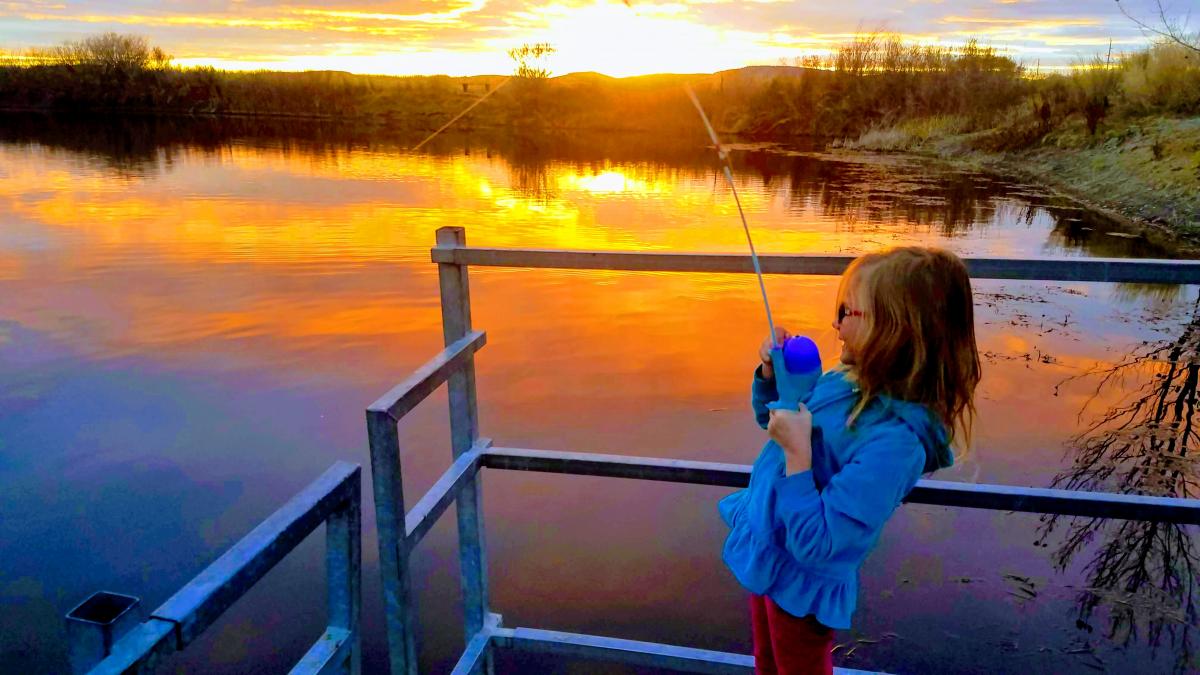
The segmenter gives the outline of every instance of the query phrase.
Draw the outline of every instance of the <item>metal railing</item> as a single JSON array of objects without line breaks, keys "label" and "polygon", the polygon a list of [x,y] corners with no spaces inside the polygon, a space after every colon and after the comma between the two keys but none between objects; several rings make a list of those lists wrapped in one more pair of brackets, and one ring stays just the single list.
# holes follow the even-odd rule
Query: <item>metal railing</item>
[{"label": "metal railing", "polygon": [[[750,466],[681,460],[495,447],[478,433],[474,356],[486,343],[485,333],[472,329],[467,269],[470,265],[534,268],[753,273],[750,257],[742,255],[467,248],[464,228],[439,228],[431,257],[439,267],[445,350],[367,409],[391,671],[395,675],[417,673],[414,615],[408,564],[414,547],[451,503],[455,503],[459,530],[466,644],[454,673],[490,672],[492,650],[503,649],[556,654],[703,673],[752,673],[753,656],[654,643],[536,629],[503,627],[501,617],[489,611],[482,515],[479,508],[481,468],[614,477],[733,487],[747,486]],[[1200,500],[920,480],[906,502],[998,510],[1200,524]],[[965,260],[974,278],[1088,282],[1200,283],[1200,262],[1155,260],[974,258]],[[448,383],[453,463],[422,499],[406,514],[399,458],[397,422],[443,383]],[[839,275],[854,258],[850,256],[760,255],[763,273]],[[862,671],[835,669],[843,675]]]},{"label": "metal railing", "polygon": [[153,672],[166,657],[187,647],[257,582],[322,523],[326,526],[327,629],[295,666],[291,675],[359,675],[361,668],[360,626],[361,600],[361,466],[339,461],[242,539],[150,614],[149,618],[111,645],[111,653],[87,672],[93,675]]}]

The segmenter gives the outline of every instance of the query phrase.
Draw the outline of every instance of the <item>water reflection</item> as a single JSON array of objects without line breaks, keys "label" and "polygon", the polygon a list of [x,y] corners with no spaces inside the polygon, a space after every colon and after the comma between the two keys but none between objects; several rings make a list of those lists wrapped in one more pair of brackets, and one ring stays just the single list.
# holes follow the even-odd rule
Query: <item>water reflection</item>
[{"label": "water reflection", "polygon": [[0,119],[0,143],[24,145],[33,144],[47,148],[70,151],[84,157],[99,160],[118,175],[148,177],[169,169],[175,157],[182,151],[200,150],[215,155],[239,139],[252,138],[264,146],[273,145],[285,150],[309,152],[321,146],[330,150],[351,147],[353,137],[346,127],[284,119],[129,116],[111,117],[89,115],[80,117],[36,114],[4,114]]},{"label": "water reflection", "polygon": [[[362,407],[441,348],[437,277],[427,253],[439,225],[466,225],[472,245],[737,252],[746,246],[735,207],[703,139],[618,135],[570,138],[463,135],[438,138],[427,155],[406,152],[406,137],[292,122],[131,120],[125,130],[50,121],[0,126],[0,435],[0,489],[12,518],[0,518],[0,628],[37,621],[38,650],[0,654],[0,672],[56,672],[64,661],[58,611],[93,588],[144,589],[148,598],[162,599],[335,459],[364,461]],[[753,277],[490,269],[471,271],[475,324],[489,333],[489,347],[479,362],[481,421],[490,435],[517,446],[736,462],[752,461],[762,431],[745,417],[746,363],[765,328]],[[594,484],[540,476],[488,477],[489,541],[497,609],[539,611],[532,624],[744,652],[744,597],[720,566],[716,493],[610,481]],[[1136,252],[1128,237],[1061,239],[1054,233],[1081,213],[1025,186],[921,162],[740,145],[734,170],[760,250],[778,252],[862,251],[897,243],[939,244],[973,255],[1110,254],[1106,240]],[[1062,466],[1040,450],[1073,435],[1080,387],[1057,399],[1048,393],[1065,371],[1112,359],[1108,348],[1147,339],[1146,326],[1113,316],[1156,301],[1154,289],[1129,286],[1115,296],[1108,285],[987,282],[978,287],[981,347],[993,356],[981,394],[978,468],[946,477],[1040,486]],[[1036,616],[1016,613],[980,582],[950,594],[935,586],[913,588],[897,607],[862,618],[866,634],[929,632],[922,654],[944,670],[972,670],[987,637],[964,638],[956,651],[939,646],[961,616],[1008,617],[1037,634],[1056,633],[1071,597]],[[1017,544],[985,552],[964,547],[953,522],[912,523],[912,536],[887,536],[897,560],[956,560],[984,568],[1006,555],[1005,572],[1049,575],[1049,565],[1028,545],[1030,526],[999,515],[973,522],[968,535]],[[422,545],[423,670],[454,664],[456,568],[452,525]],[[836,278],[771,277],[766,280],[779,321],[836,353],[830,322]],[[444,398],[405,418],[405,481],[417,495],[446,468]],[[106,550],[113,537],[79,541],[76,522],[84,518],[96,533],[118,531],[134,510],[150,519],[136,538],[160,572],[149,589],[138,579],[146,567]],[[288,659],[275,649],[283,641],[306,647],[302,626],[289,623],[251,650],[256,663]],[[380,610],[364,614],[367,657],[383,664]],[[238,672],[201,651],[188,658],[206,672]],[[914,670],[911,648],[875,669]],[[364,551],[364,585],[379,581],[369,544]],[[311,588],[311,573],[298,567],[293,588]],[[168,491],[130,487],[165,477]],[[65,413],[87,401],[89,418]],[[122,563],[100,568],[88,561],[107,557]],[[87,456],[86,470],[60,470]],[[184,546],[163,546],[177,529]],[[85,502],[107,501],[103,514]]]},{"label": "water reflection", "polygon": [[[413,179],[435,178],[415,195],[377,189],[369,195],[354,191],[378,204],[439,204],[464,200],[505,219],[536,217],[584,222],[600,216],[611,222],[640,216],[660,219],[664,226],[705,227],[705,236],[686,236],[656,241],[644,235],[657,230],[655,225],[632,227],[625,233],[629,246],[740,250],[736,229],[728,225],[733,209],[711,150],[689,132],[676,137],[621,134],[516,134],[500,131],[442,135],[428,145],[429,155],[406,154],[419,137],[384,130],[298,120],[129,118],[76,120],[47,116],[14,115],[0,123],[0,147],[33,144],[82,157],[123,178],[152,180],[209,158],[250,168],[299,160],[313,177],[373,180],[414,189]],[[823,153],[760,144],[734,147],[734,170],[755,228],[768,231],[763,244],[778,243],[781,251],[860,251],[934,235],[967,243],[965,252],[1001,255],[1035,255],[1076,252],[1105,257],[1178,257],[1179,248],[1159,234],[1141,232],[1055,196],[990,174],[948,170],[938,164],[906,158]],[[672,207],[655,212],[631,206],[630,198],[652,195]],[[314,201],[328,195],[325,191],[279,194],[274,202]],[[579,195],[611,208],[582,213]],[[576,244],[616,244],[595,236]],[[789,232],[809,237],[769,236]]]},{"label": "water reflection", "polygon": [[[1055,476],[1050,485],[1061,488],[1195,499],[1200,483],[1194,451],[1200,434],[1195,418],[1200,367],[1200,296],[1196,297],[1190,320],[1176,339],[1148,341],[1117,363],[1096,368],[1079,377],[1097,378],[1096,395],[1107,389],[1121,387],[1127,377],[1144,383],[1097,417],[1070,442],[1074,456],[1070,467]],[[1089,627],[1098,611],[1107,626],[1107,638],[1125,646],[1141,636],[1155,650],[1166,640],[1175,658],[1174,669],[1181,672],[1196,668],[1193,629],[1198,621],[1196,574],[1200,569],[1200,554],[1193,542],[1191,527],[1159,522],[1069,518],[1053,559],[1060,570],[1065,571],[1078,556],[1090,556],[1084,568],[1086,586],[1079,590],[1077,604],[1080,626]],[[1039,529],[1039,543],[1046,545],[1063,518],[1046,516]]]}]

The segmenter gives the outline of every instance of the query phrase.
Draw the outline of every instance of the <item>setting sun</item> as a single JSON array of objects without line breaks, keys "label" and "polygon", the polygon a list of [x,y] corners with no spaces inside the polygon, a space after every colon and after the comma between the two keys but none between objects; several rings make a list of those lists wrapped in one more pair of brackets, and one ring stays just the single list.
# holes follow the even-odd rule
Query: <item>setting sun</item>
[{"label": "setting sun", "polygon": [[521,18],[529,17],[530,41],[545,41],[555,45],[558,51],[553,62],[556,73],[592,70],[616,77],[666,72],[683,73],[708,72],[737,67],[747,62],[772,63],[787,55],[786,46],[769,44],[767,37],[748,35],[740,31],[704,25],[695,21],[685,4],[641,5],[631,8],[619,2],[596,0],[593,5],[581,6],[554,4],[520,13]]}]

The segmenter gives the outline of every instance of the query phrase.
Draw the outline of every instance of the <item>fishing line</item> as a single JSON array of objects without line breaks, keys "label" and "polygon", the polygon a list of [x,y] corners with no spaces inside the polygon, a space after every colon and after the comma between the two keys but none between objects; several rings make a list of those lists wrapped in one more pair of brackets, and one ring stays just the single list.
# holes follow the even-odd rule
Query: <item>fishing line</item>
[{"label": "fishing line", "polygon": [[418,150],[424,145],[465,115],[501,88],[511,80],[511,76],[505,78],[500,84],[488,91],[469,106],[439,128],[411,149],[414,152]]},{"label": "fishing line", "polygon": [[771,345],[776,343],[776,333],[758,257],[753,243],[748,225],[732,175],[728,154],[721,144],[699,100],[690,86],[686,83],[684,87],[691,101],[697,110],[703,122],[719,156],[723,163],[723,171],[734,197],[744,229],[751,253],[753,265],[757,276],[769,326]]},{"label": "fishing line", "polygon": [[[733,178],[728,154],[722,145],[699,100],[690,86],[685,83],[685,91],[698,112],[723,164],[723,172],[734,198],[748,243],[754,268],[758,281],[769,328],[769,339],[773,345],[776,339],[775,328],[760,264],[745,214]],[[411,149],[416,151],[464,116],[501,88],[511,80],[511,76],[505,78],[499,85],[488,91],[460,113],[444,124]],[[627,7],[633,9],[629,0],[623,0]]]}]

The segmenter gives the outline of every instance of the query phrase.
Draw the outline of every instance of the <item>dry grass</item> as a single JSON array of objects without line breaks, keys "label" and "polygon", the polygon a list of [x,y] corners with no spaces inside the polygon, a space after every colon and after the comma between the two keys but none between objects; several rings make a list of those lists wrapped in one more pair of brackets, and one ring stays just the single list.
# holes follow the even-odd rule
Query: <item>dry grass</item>
[{"label": "dry grass", "polygon": [[944,115],[903,120],[892,126],[871,129],[855,140],[847,141],[839,145],[848,149],[858,149],[882,151],[902,151],[909,152],[920,151],[932,142],[969,131],[971,122],[963,115]]},{"label": "dry grass", "polygon": [[1194,52],[1181,45],[1172,43],[1160,43],[1143,52],[1131,55],[1123,59],[1119,66],[1120,86],[1124,102],[1134,112],[1146,113],[1159,111],[1183,114],[1200,114],[1200,57]]},{"label": "dry grass", "polygon": [[1068,125],[1049,136],[1046,143],[1021,155],[1021,161],[1033,170],[1069,188],[1139,219],[1163,224],[1192,235],[1200,234],[1200,117],[1182,118],[1138,118],[1106,130],[1100,139],[1091,138],[1080,123]]},{"label": "dry grass", "polygon": [[867,34],[839,46],[827,59],[803,59],[796,64],[804,68],[800,76],[775,80],[753,91],[734,128],[750,134],[777,135],[782,133],[827,135],[850,137],[881,130],[910,120],[949,117],[966,118],[976,127],[992,124],[995,112],[1027,94],[1031,87],[1020,65],[992,48],[971,41],[960,47],[908,44],[895,35]]}]

